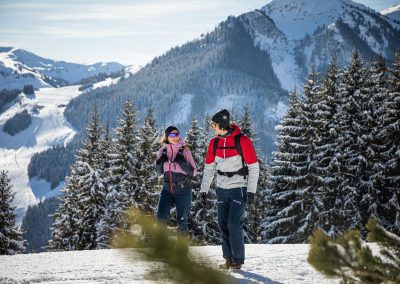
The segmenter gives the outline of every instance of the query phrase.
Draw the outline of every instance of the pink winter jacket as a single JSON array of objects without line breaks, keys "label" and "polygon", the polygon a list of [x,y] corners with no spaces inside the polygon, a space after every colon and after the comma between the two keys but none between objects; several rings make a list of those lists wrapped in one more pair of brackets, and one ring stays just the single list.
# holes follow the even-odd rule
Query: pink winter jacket
[{"label": "pink winter jacket", "polygon": [[[162,153],[165,148],[167,149],[167,157],[168,157],[170,161],[174,161],[175,158],[180,148],[184,146],[185,144],[184,140],[181,137],[177,144],[169,144],[163,143],[162,148],[158,151],[157,155],[157,159],[161,158]],[[183,150],[183,154],[186,161],[192,166],[194,170],[193,172],[193,176],[197,176],[197,168],[195,162],[191,153],[190,150],[186,149]],[[183,175],[188,175],[181,167],[179,164],[174,162],[175,163],[171,163],[171,172],[185,174]],[[168,172],[170,170],[169,163],[168,161],[164,163],[163,168],[164,172]]]}]

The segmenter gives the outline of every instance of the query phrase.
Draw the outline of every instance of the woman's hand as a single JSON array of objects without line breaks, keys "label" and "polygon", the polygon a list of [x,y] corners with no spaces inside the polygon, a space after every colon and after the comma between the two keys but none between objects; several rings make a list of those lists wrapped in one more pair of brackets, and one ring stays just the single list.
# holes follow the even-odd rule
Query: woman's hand
[{"label": "woman's hand", "polygon": [[160,157],[156,162],[158,164],[163,165],[167,160],[168,162],[168,159],[166,151],[163,151],[161,156]]},{"label": "woman's hand", "polygon": [[179,165],[186,161],[182,152],[180,151],[179,151],[176,156],[174,162],[178,163]]}]

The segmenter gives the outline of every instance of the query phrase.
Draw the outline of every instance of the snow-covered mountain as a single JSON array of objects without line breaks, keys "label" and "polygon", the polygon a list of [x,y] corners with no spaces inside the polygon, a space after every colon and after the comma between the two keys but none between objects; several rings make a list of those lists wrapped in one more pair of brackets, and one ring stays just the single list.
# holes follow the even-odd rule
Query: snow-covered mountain
[{"label": "snow-covered mountain", "polygon": [[[287,94],[296,84],[300,90],[313,62],[321,76],[325,72],[335,53],[339,67],[348,66],[355,48],[363,58],[370,60],[381,55],[386,58],[388,64],[392,63],[395,51],[400,47],[400,25],[392,20],[367,7],[349,0],[276,0],[259,9],[236,17],[231,17],[217,26],[215,30],[202,37],[170,50],[161,56],[157,57],[133,76],[105,90],[96,91],[95,97],[90,94],[81,96],[67,107],[66,114],[71,123],[78,129],[86,127],[89,117],[88,112],[97,103],[104,124],[111,112],[111,121],[115,120],[114,114],[119,112],[125,99],[133,99],[140,110],[149,107],[161,110],[155,113],[156,120],[160,123],[173,123],[185,130],[189,127],[191,118],[195,115],[200,122],[207,112],[212,113],[220,108],[234,109],[240,113],[242,105],[249,104],[251,113],[256,114],[255,125],[259,130],[259,147],[268,156],[273,148],[274,134],[274,127],[284,113]],[[168,111],[169,108],[179,110],[179,112]]]},{"label": "snow-covered mountain", "polygon": [[[30,205],[36,204],[40,199],[58,195],[64,184],[62,181],[56,188],[51,189],[50,182],[42,179],[34,178],[30,179],[28,175],[28,166],[34,154],[45,150],[52,146],[61,145],[67,145],[77,133],[76,131],[64,117],[64,110],[69,101],[83,93],[79,89],[80,85],[55,88],[52,87],[39,89],[34,95],[30,95],[20,94],[17,99],[18,103],[14,103],[10,107],[0,114],[0,170],[7,170],[15,195],[14,204],[17,208],[17,223],[20,223],[27,208]],[[32,122],[28,128],[12,136],[3,131],[3,127],[6,122],[16,114],[25,110],[32,117]],[[113,79],[109,78],[104,81],[93,84],[93,89],[101,88],[118,82],[119,78]]]},{"label": "snow-covered mountain", "polygon": [[361,4],[348,0],[328,0],[324,1],[306,0],[275,0],[258,10],[246,14],[242,16],[247,24],[247,28],[252,35],[256,45],[269,52],[272,60],[274,69],[279,78],[282,85],[288,90],[292,89],[296,83],[301,85],[312,63],[316,64],[317,70],[324,72],[335,53],[340,66],[348,63],[354,49],[358,49],[365,58],[372,58],[381,54],[390,62],[393,58],[395,50],[400,47],[400,24]]},{"label": "snow-covered mountain", "polygon": [[400,24],[400,4],[396,5],[395,5],[389,8],[385,9],[380,12],[381,14],[386,16],[396,21]]},{"label": "snow-covered mountain", "polygon": [[[50,283],[156,283],[146,275],[153,269],[157,269],[162,264],[159,262],[146,262],[141,259],[139,254],[127,249],[123,250],[105,249],[106,250],[57,252],[6,256],[0,256],[0,283],[29,283],[33,282]],[[267,245],[246,245],[246,261],[241,271],[226,271],[229,283],[267,283],[271,284],[282,283],[315,283],[328,284],[339,283],[338,279],[328,279],[313,269],[307,262],[307,256],[309,249],[308,244],[284,245]],[[222,252],[220,246],[201,246],[189,248],[196,260],[207,265],[213,265],[218,266],[222,261]]]},{"label": "snow-covered mountain", "polygon": [[113,62],[107,63],[98,63],[90,65],[77,64],[43,58],[25,50],[11,47],[0,47],[0,89],[21,89],[25,85],[30,84],[37,88],[46,87],[56,87],[63,86],[75,83],[85,78],[97,75],[101,73],[109,74],[123,70],[124,66],[118,63]]},{"label": "snow-covered mountain", "polygon": [[[15,195],[14,203],[17,208],[17,223],[20,223],[23,215],[28,206],[37,203],[40,198],[47,197],[58,194],[63,185],[62,183],[56,189],[50,190],[50,183],[43,180],[32,179],[31,181],[28,176],[28,166],[32,157],[35,153],[43,151],[53,145],[63,145],[69,142],[74,136],[76,132],[64,118],[63,114],[65,107],[69,100],[81,93],[78,89],[78,85],[58,88],[45,88],[41,89],[31,96],[27,96],[23,94],[19,95],[19,103],[12,106],[0,115],[0,170],[7,170]],[[32,122],[28,128],[12,136],[2,130],[6,121],[23,110],[27,110],[31,116]]]}]

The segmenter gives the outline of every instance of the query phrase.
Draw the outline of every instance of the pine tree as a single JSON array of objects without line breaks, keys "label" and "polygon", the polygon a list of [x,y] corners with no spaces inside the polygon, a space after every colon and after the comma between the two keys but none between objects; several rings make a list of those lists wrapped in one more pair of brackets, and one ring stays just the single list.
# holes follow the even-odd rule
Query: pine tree
[{"label": "pine tree", "polygon": [[[265,211],[267,207],[266,204],[265,197],[266,193],[265,190],[267,186],[266,182],[267,174],[267,169],[265,164],[261,158],[260,150],[259,152],[256,148],[260,171],[258,185],[254,202],[248,205],[246,211],[246,215],[244,224],[245,234],[245,241],[249,243],[254,243],[258,242],[261,237],[260,226],[263,217],[266,213]],[[256,141],[256,135],[251,117],[249,105],[245,105],[243,108],[243,114],[240,120],[240,128],[242,133],[251,139],[253,143]]]},{"label": "pine tree", "polygon": [[321,88],[319,99],[315,106],[317,115],[315,123],[317,128],[315,143],[315,156],[316,162],[315,167],[318,186],[318,192],[321,193],[319,197],[321,201],[321,206],[318,219],[314,227],[320,228],[332,236],[336,235],[339,232],[336,225],[337,219],[336,217],[337,213],[334,209],[335,201],[339,198],[338,193],[337,175],[338,173],[336,156],[335,155],[335,150],[338,144],[338,135],[337,135],[339,124],[337,113],[338,107],[338,96],[337,91],[340,75],[336,63],[336,58],[334,57],[330,65],[326,76]]},{"label": "pine tree", "polygon": [[202,129],[199,126],[196,117],[193,117],[191,126],[187,132],[186,134],[185,143],[190,149],[190,150],[195,161],[196,165],[198,165],[201,160],[205,158],[200,155],[202,154],[200,149],[202,141],[200,140],[201,138],[201,133]]},{"label": "pine tree", "polygon": [[304,188],[306,180],[306,175],[308,163],[307,158],[307,145],[303,135],[305,130],[301,125],[300,115],[301,107],[301,103],[298,99],[297,91],[290,92],[290,102],[288,112],[278,126],[276,126],[278,143],[278,149],[273,155],[271,169],[270,188],[270,194],[268,198],[269,209],[262,223],[262,242],[275,243],[293,243],[305,241],[297,237],[294,233],[298,227],[301,219],[302,205],[303,195],[300,189]]},{"label": "pine tree", "polygon": [[318,74],[314,64],[304,87],[304,100],[301,106],[300,119],[300,123],[303,129],[303,137],[304,145],[306,146],[304,154],[306,154],[306,172],[304,176],[304,184],[300,185],[296,190],[300,193],[302,210],[297,214],[298,222],[296,222],[296,230],[294,234],[299,241],[306,242],[314,229],[315,224],[319,217],[319,212],[322,206],[323,193],[319,189],[319,183],[317,177],[317,167],[316,147],[317,133],[320,126],[319,113],[317,112],[316,105],[318,105],[320,98],[320,83],[318,80]]},{"label": "pine tree", "polygon": [[71,172],[70,176],[66,177],[65,186],[60,196],[58,197],[59,201],[59,209],[53,214],[54,222],[51,228],[51,238],[48,244],[45,248],[46,250],[51,251],[78,250],[79,234],[79,226],[81,214],[81,210],[78,195],[79,191],[78,176],[76,173],[76,165],[71,165]]},{"label": "pine tree", "polygon": [[200,137],[199,156],[198,164],[197,165],[198,171],[199,173],[203,173],[204,169],[205,159],[209,144],[210,140],[211,122],[211,120],[208,113],[207,113],[204,119],[204,124],[203,131]]},{"label": "pine tree", "polygon": [[335,239],[333,239],[320,230],[315,231],[310,240],[311,247],[308,258],[309,263],[315,268],[324,274],[330,277],[340,277],[343,283],[400,283],[400,238],[397,236],[387,231],[374,220],[371,219],[366,226],[369,231],[368,240],[372,242],[376,242],[380,248],[380,256],[372,252],[371,248],[361,240],[359,232],[355,230],[348,231],[344,236],[339,236]]},{"label": "pine tree", "polygon": [[100,137],[100,144],[99,142],[100,150],[100,162],[97,167],[97,171],[101,177],[102,186],[103,204],[104,208],[100,217],[96,223],[96,249],[101,249],[109,247],[108,243],[110,234],[107,225],[105,221],[106,217],[106,213],[109,205],[108,202],[107,197],[111,185],[109,183],[109,178],[107,175],[110,165],[108,158],[113,151],[114,147],[110,129],[109,126],[109,122],[107,122],[103,137]]},{"label": "pine tree", "polygon": [[345,70],[338,89],[340,102],[340,106],[337,114],[340,125],[338,131],[339,138],[338,145],[335,150],[338,157],[338,177],[339,197],[336,201],[334,207],[337,212],[337,227],[339,232],[343,232],[351,228],[359,228],[361,232],[365,237],[365,221],[364,213],[367,209],[365,205],[362,201],[363,195],[361,182],[366,170],[368,161],[366,157],[366,152],[365,147],[366,143],[364,135],[368,132],[365,128],[365,121],[368,119],[365,112],[366,106],[366,96],[363,89],[365,86],[365,75],[366,71],[356,50],[353,56],[350,66]]},{"label": "pine tree", "polygon": [[106,189],[104,185],[104,176],[101,168],[103,164],[103,157],[101,145],[101,137],[104,132],[99,122],[99,118],[96,109],[87,128],[87,138],[84,142],[76,157],[76,173],[78,176],[78,201],[80,205],[79,234],[78,232],[79,239],[77,249],[95,249],[97,246],[97,224],[104,214],[105,208]]},{"label": "pine tree", "polygon": [[[190,211],[190,226],[193,239],[203,244],[220,244],[219,233],[219,229],[216,215],[216,197],[215,190],[210,189],[208,196],[208,201],[205,207],[200,204],[200,194],[199,194],[204,168],[206,153],[209,145],[210,135],[210,119],[208,115],[205,116],[203,131],[197,126],[197,120],[193,119],[192,128],[188,132],[186,141],[189,146],[198,144],[197,152],[192,150],[192,154],[196,162],[198,170],[198,174],[193,183],[193,197],[192,207]],[[192,134],[194,133],[199,133],[198,136]]]},{"label": "pine tree", "polygon": [[139,166],[139,185],[135,191],[134,196],[138,208],[143,212],[150,214],[154,214],[156,208],[158,197],[161,187],[160,180],[154,166],[156,159],[156,155],[159,147],[157,131],[155,128],[155,123],[152,109],[149,109],[139,136],[139,146],[138,161],[140,161]]},{"label": "pine tree", "polygon": [[12,187],[6,171],[1,171],[0,174],[0,255],[12,255],[16,254],[25,250],[25,243],[22,239],[22,233],[19,228],[16,227],[15,222],[16,215],[15,212],[15,207],[11,206],[15,195],[12,192]]},{"label": "pine tree", "polygon": [[[375,199],[375,205],[370,209],[374,211],[374,217],[388,230],[399,235],[400,233],[400,50],[395,54],[395,61],[392,68],[390,68],[385,88],[381,87],[385,84],[384,71],[382,65],[378,62],[374,72],[376,93],[374,102],[377,104],[377,108],[375,120],[377,121],[376,130],[373,134],[375,141],[375,152],[379,152],[378,158],[375,162],[373,167],[375,171],[371,179],[375,190],[372,199]],[[383,98],[381,97],[383,92]]]},{"label": "pine tree", "polygon": [[118,126],[115,130],[116,138],[111,149],[108,153],[106,175],[107,193],[105,199],[106,209],[100,222],[101,226],[101,233],[102,239],[98,246],[103,247],[110,247],[109,241],[113,232],[119,228],[124,228],[125,224],[121,224],[121,214],[130,207],[135,207],[137,204],[134,198],[134,194],[139,186],[139,169],[138,154],[139,144],[136,115],[136,111],[132,101],[127,101],[124,105],[122,117],[118,121]]},{"label": "pine tree", "polygon": [[242,133],[248,137],[254,142],[256,141],[255,138],[257,135],[256,131],[255,131],[251,117],[249,105],[247,103],[243,108],[243,114],[240,120],[239,128],[240,128]]},{"label": "pine tree", "polygon": [[241,122],[239,117],[236,111],[232,108],[233,109],[229,110],[230,116],[230,124],[240,125]]}]

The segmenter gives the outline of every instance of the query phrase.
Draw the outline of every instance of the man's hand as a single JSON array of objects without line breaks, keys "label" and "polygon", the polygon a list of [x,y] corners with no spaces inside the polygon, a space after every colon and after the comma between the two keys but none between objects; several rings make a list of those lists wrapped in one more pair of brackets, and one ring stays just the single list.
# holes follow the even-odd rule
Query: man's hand
[{"label": "man's hand", "polygon": [[167,160],[168,162],[168,159],[166,151],[163,151],[161,156],[160,157],[156,162],[158,164],[163,165]]},{"label": "man's hand", "polygon": [[206,206],[207,204],[207,193],[205,192],[201,192],[200,195],[200,203],[202,206]]},{"label": "man's hand", "polygon": [[245,196],[245,200],[244,200],[247,204],[252,203],[253,203],[255,198],[255,194],[251,192],[247,192]]}]

